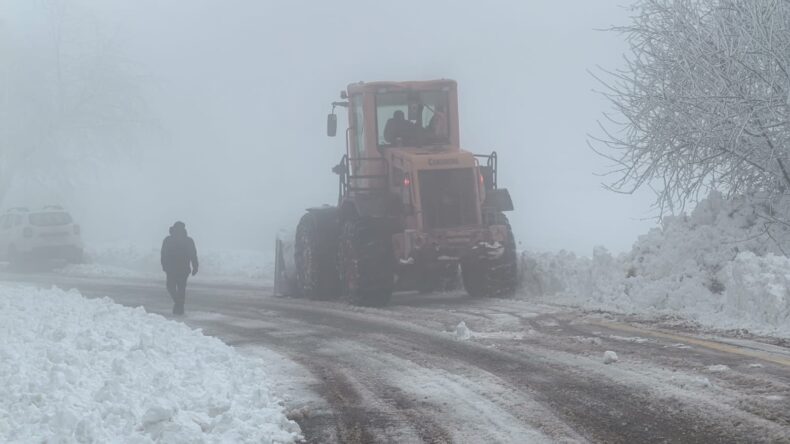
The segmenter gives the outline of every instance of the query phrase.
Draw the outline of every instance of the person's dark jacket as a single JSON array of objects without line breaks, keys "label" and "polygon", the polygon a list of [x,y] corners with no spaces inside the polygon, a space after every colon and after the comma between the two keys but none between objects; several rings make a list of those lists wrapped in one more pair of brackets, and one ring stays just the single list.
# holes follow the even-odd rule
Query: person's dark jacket
[{"label": "person's dark jacket", "polygon": [[383,135],[386,142],[392,145],[408,146],[414,144],[416,133],[416,129],[413,123],[405,119],[393,117],[387,120]]},{"label": "person's dark jacket", "polygon": [[196,248],[193,239],[187,236],[187,232],[185,228],[175,226],[170,229],[170,235],[165,238],[162,245],[161,254],[161,264],[166,274],[188,275],[191,271],[194,276],[198,269],[198,262]]}]

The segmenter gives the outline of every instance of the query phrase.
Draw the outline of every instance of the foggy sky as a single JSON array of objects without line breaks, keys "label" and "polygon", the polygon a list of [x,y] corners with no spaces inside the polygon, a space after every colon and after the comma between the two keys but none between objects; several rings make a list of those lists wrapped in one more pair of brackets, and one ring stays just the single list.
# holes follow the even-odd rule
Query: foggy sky
[{"label": "foggy sky", "polygon": [[[86,239],[98,241],[129,239],[139,242],[158,242],[175,219],[183,219],[198,242],[212,247],[270,249],[277,228],[293,228],[305,207],[337,202],[337,178],[330,170],[344,152],[343,137],[325,137],[325,115],[348,82],[448,78],[458,80],[462,148],[476,152],[498,151],[500,158],[500,186],[509,187],[517,210],[509,215],[522,247],[541,250],[568,249],[588,256],[596,244],[617,252],[628,249],[637,236],[655,224],[647,192],[634,196],[612,194],[600,186],[607,164],[586,146],[587,133],[594,132],[607,103],[590,91],[598,85],[585,70],[619,66],[626,46],[616,34],[594,30],[627,22],[628,14],[619,1],[520,1],[475,3],[407,1],[389,2],[349,1],[322,2],[300,1],[63,1],[76,23],[102,28],[102,32],[132,65],[146,104],[157,123],[142,154],[114,162],[84,176],[69,193],[48,192],[50,196],[67,202],[83,220]],[[47,30],[33,1],[0,0],[0,21],[5,22],[12,44],[47,41]],[[17,190],[13,199],[25,200],[25,190]],[[30,43],[31,52],[47,47]],[[344,115],[338,120],[341,128],[348,124]]]}]

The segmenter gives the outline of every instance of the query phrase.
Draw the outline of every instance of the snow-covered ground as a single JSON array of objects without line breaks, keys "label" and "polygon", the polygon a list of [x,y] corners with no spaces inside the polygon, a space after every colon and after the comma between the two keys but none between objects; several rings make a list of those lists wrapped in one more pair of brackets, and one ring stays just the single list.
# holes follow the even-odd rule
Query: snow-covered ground
[{"label": "snow-covered ground", "polygon": [[0,442],[266,442],[289,443],[300,439],[299,425],[286,419],[281,401],[269,390],[272,384],[260,359],[244,356],[217,339],[209,337],[180,323],[144,311],[121,306],[108,299],[87,299],[74,291],[46,290],[0,283]]},{"label": "snow-covered ground", "polygon": [[720,194],[714,192],[688,215],[664,218],[662,225],[637,239],[631,251],[616,257],[601,247],[595,249],[592,258],[579,257],[567,252],[535,254],[526,252],[521,256],[524,275],[524,297],[535,297],[543,301],[625,313],[679,316],[716,329],[745,329],[755,333],[790,337],[790,260],[781,251],[790,246],[790,233],[782,223],[771,223],[772,208],[762,201],[744,198],[724,200]]},{"label": "snow-covered ground", "polygon": [[[162,278],[159,246],[143,246],[131,243],[120,242],[108,244],[89,245],[86,250],[86,264],[69,265],[59,270],[61,273],[72,276],[91,277],[144,278]],[[258,283],[271,284],[273,277],[273,253],[251,250],[199,250],[200,271],[195,279],[254,281]]]}]

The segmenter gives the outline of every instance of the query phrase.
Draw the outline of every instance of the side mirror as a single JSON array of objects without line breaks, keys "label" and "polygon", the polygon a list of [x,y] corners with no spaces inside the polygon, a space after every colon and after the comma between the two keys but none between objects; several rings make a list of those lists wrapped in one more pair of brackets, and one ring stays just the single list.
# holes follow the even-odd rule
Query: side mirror
[{"label": "side mirror", "polygon": [[327,117],[327,136],[332,137],[336,136],[337,128],[337,115],[333,113],[330,113]]}]

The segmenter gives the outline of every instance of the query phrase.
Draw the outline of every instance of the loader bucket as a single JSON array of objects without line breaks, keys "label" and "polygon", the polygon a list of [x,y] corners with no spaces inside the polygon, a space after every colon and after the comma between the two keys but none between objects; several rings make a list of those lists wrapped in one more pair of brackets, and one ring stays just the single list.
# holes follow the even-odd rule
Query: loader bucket
[{"label": "loader bucket", "polygon": [[274,294],[282,296],[293,296],[296,292],[296,278],[294,262],[294,257],[293,242],[289,240],[283,240],[278,236],[276,239],[275,256]]}]

